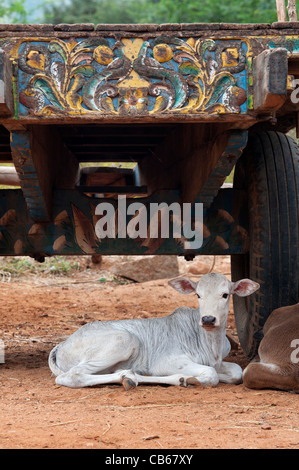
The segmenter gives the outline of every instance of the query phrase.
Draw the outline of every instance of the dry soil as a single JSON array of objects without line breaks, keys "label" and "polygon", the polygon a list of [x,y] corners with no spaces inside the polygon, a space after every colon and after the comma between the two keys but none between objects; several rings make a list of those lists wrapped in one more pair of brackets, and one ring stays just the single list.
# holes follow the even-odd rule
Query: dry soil
[{"label": "dry soil", "polygon": [[[103,282],[102,271],[108,261],[103,260],[104,265],[82,270],[67,277],[32,276],[0,281],[0,334],[5,346],[5,363],[0,365],[0,449],[35,449],[39,448],[62,449],[98,448],[103,449],[200,449],[299,448],[299,395],[278,391],[265,390],[261,391],[250,390],[241,385],[220,384],[214,388],[143,385],[127,392],[119,385],[100,386],[91,388],[73,389],[57,386],[47,364],[48,355],[53,346],[64,339],[84,323],[99,319],[105,320],[169,315],[179,305],[196,306],[196,296],[182,296],[167,285],[167,279],[138,283],[118,284],[114,280]],[[229,359],[245,367],[248,361],[239,347],[231,352]],[[237,340],[232,309],[228,321],[228,333]],[[225,272],[230,268],[226,260],[220,259],[214,267],[214,271]]]}]

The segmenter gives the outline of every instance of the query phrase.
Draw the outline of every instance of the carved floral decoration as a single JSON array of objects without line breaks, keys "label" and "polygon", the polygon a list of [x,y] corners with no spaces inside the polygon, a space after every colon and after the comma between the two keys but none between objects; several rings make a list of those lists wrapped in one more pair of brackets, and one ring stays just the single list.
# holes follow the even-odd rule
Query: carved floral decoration
[{"label": "carved floral decoration", "polygon": [[186,40],[168,37],[160,37],[145,41],[141,38],[116,40],[101,38],[93,38],[65,41],[58,39],[48,41],[28,40],[22,43],[18,52],[20,114],[36,114],[40,115],[75,114],[142,115],[166,113],[192,114],[205,112],[218,113],[235,113],[246,112],[246,105],[240,108],[246,101],[246,44],[239,39],[219,40],[190,38]]}]

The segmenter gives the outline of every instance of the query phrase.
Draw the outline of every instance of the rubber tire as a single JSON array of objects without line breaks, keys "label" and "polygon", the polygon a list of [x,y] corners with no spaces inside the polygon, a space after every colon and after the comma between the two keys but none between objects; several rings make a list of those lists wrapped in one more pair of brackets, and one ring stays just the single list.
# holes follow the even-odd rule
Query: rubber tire
[{"label": "rubber tire", "polygon": [[244,278],[249,278],[260,283],[260,289],[251,296],[242,298],[234,294],[234,306],[236,326],[241,346],[250,361],[256,356],[259,344],[263,336],[262,329],[265,322],[271,312],[278,307],[296,304],[299,300],[299,288],[298,284],[299,274],[299,152],[296,143],[289,137],[281,133],[272,131],[251,134],[247,146],[237,164],[235,169],[234,182],[234,188],[246,189],[248,194],[248,204],[250,247],[248,255],[232,255],[231,260],[232,281]]}]

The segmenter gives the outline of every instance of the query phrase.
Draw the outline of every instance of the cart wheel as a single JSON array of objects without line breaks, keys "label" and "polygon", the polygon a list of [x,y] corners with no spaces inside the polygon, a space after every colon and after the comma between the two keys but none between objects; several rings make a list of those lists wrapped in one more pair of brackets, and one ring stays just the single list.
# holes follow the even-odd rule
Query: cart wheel
[{"label": "cart wheel", "polygon": [[250,246],[249,253],[245,255],[235,255],[231,256],[232,281],[246,277],[259,282],[261,287],[256,293],[249,297],[234,296],[234,306],[236,326],[241,346],[249,359],[253,358],[257,353],[259,343],[262,338],[262,328],[269,314],[276,308],[297,303],[299,299],[298,291],[299,267],[299,150],[293,139],[279,132],[270,131],[251,134],[248,144],[236,166],[234,180],[234,188],[246,189],[248,194],[248,203]]}]

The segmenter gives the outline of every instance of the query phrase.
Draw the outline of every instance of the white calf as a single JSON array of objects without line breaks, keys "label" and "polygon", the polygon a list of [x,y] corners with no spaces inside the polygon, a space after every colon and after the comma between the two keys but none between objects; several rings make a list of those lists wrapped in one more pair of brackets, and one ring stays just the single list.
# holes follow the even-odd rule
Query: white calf
[{"label": "white calf", "polygon": [[225,331],[229,307],[229,295],[234,294],[241,296],[250,295],[259,288],[258,283],[245,279],[232,283],[224,275],[212,273],[204,276],[197,283],[185,278],[168,281],[173,288],[184,294],[196,293],[199,300],[199,308],[194,310],[186,307],[177,308],[170,316],[158,318],[110,321],[96,321],[85,325],[75,332],[64,342],[56,346],[49,355],[49,367],[56,376],[56,384],[75,388],[110,383],[122,383],[127,390],[141,383],[149,383],[179,385],[194,383],[216,386],[219,382],[240,383],[242,379],[242,369],[236,364],[222,361],[230,352],[230,344],[226,336]]},{"label": "white calf", "polygon": [[281,308],[274,310],[268,318],[263,329],[264,336],[259,346],[258,356],[254,362],[250,363],[244,371],[243,379],[245,387],[259,389],[268,388],[299,392],[299,302],[295,305]]}]

